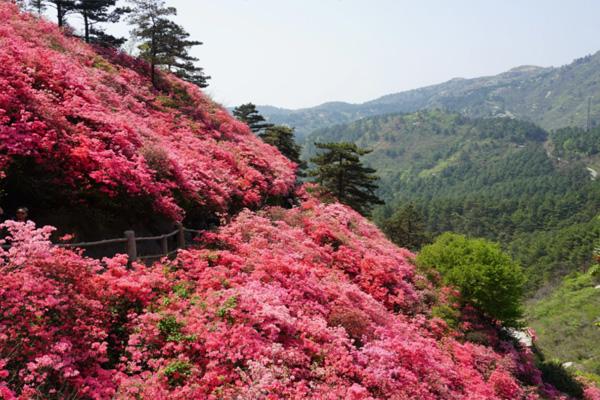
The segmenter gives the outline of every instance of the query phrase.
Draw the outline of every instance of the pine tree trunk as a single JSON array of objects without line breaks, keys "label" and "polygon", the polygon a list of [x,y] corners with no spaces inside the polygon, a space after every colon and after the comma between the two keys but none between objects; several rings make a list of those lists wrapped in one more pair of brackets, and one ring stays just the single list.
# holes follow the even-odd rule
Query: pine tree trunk
[{"label": "pine tree trunk", "polygon": [[155,36],[156,36],[155,32],[153,31],[152,35],[151,44],[151,80],[154,87],[155,88],[157,88],[156,77],[156,40]]},{"label": "pine tree trunk", "polygon": [[57,12],[57,22],[59,27],[63,27],[64,23],[64,17],[63,13],[62,4],[59,0],[56,4]]},{"label": "pine tree trunk", "polygon": [[343,157],[344,156],[340,155],[339,164],[339,172],[340,170],[338,177],[338,194],[337,196],[339,201],[343,203],[344,195],[344,178],[343,161]]},{"label": "pine tree trunk", "polygon": [[90,28],[89,23],[88,14],[87,10],[84,10],[83,15],[84,20],[85,38],[86,43],[90,43]]}]

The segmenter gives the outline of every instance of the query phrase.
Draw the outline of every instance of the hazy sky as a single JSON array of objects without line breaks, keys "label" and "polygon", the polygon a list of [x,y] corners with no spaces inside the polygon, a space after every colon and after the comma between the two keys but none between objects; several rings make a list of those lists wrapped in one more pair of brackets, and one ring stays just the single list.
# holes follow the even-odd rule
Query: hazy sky
[{"label": "hazy sky", "polygon": [[236,105],[247,101],[293,108],[311,106],[330,101],[362,102],[387,94],[441,82],[456,77],[472,77],[495,74],[519,65],[559,66],[600,49],[600,0],[285,0],[167,0],[168,4],[178,7],[179,14],[176,19],[197,39],[205,43],[192,51],[212,78],[207,92],[224,105]]}]

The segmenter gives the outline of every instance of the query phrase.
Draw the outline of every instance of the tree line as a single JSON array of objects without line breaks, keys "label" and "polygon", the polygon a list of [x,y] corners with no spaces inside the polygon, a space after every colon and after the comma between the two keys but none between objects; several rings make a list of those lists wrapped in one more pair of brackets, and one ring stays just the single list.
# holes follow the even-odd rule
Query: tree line
[{"label": "tree line", "polygon": [[322,152],[310,160],[314,167],[305,172],[308,165],[300,158],[301,148],[294,140],[294,129],[283,125],[276,125],[268,123],[251,102],[239,106],[233,110],[233,115],[239,120],[247,124],[251,130],[267,143],[276,147],[285,156],[298,165],[299,176],[312,178],[313,182],[318,183],[321,197],[331,196],[340,202],[349,206],[363,215],[369,215],[374,205],[384,203],[376,194],[378,177],[375,170],[362,164],[361,157],[371,152],[371,150],[358,147],[356,144],[347,142],[331,143],[314,143]]},{"label": "tree line", "polygon": [[83,31],[81,37],[88,43],[102,46],[119,48],[129,39],[114,36],[106,31],[105,24],[116,23],[124,19],[132,26],[131,37],[138,45],[139,56],[150,64],[150,77],[154,87],[159,88],[159,71],[167,71],[202,88],[207,87],[209,78],[198,64],[198,59],[190,54],[191,48],[204,44],[200,41],[191,39],[190,34],[171,18],[177,15],[177,9],[166,4],[164,0],[129,0],[122,2],[115,0],[20,0],[20,4],[23,8],[41,15],[52,9],[54,12],[57,24],[61,27],[67,27],[69,15],[78,15],[83,20]]}]

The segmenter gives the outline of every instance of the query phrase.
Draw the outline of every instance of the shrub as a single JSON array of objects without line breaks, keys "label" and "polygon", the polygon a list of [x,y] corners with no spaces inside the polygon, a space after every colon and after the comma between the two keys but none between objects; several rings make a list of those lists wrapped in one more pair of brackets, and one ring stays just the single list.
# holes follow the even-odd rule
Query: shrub
[{"label": "shrub", "polygon": [[483,239],[470,239],[465,236],[451,233],[446,233],[437,238],[434,243],[423,248],[417,258],[417,263],[426,268],[434,267],[440,272],[445,282],[455,286],[460,290],[462,298],[478,308],[490,317],[503,323],[508,326],[518,325],[518,321],[522,316],[521,303],[525,278],[521,267],[517,264],[494,243]]}]

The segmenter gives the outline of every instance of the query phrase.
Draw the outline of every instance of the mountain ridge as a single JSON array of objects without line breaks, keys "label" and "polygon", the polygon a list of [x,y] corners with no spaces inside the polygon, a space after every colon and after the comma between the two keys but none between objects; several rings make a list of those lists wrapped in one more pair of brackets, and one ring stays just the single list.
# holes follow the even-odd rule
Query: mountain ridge
[{"label": "mountain ridge", "polygon": [[600,51],[594,54],[579,58],[568,64],[558,67],[543,67],[528,65],[518,66],[496,75],[471,78],[454,78],[444,82],[410,90],[385,95],[363,103],[329,102],[312,107],[293,110],[271,106],[258,106],[259,110],[270,122],[295,126],[299,138],[303,138],[308,134],[318,129],[337,124],[350,122],[366,117],[401,112],[412,112],[424,109],[438,108],[458,112],[470,117],[508,116],[535,122],[549,131],[570,125],[585,126],[587,122],[587,101],[591,97],[591,113],[592,121],[596,121],[600,116],[600,99],[593,96],[600,87]]}]

